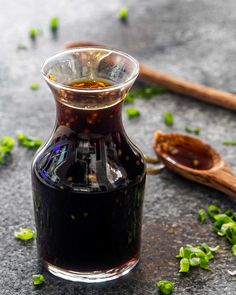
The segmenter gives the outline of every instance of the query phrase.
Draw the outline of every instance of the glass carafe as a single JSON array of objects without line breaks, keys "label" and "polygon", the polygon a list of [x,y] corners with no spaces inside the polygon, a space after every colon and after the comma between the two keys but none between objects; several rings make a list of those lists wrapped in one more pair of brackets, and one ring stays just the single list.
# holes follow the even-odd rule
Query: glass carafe
[{"label": "glass carafe", "polygon": [[[60,53],[48,59],[43,66],[42,73],[54,96],[57,114],[55,128],[50,138],[35,156],[32,166],[32,178],[33,196],[37,234],[37,244],[39,256],[47,269],[55,275],[72,281],[97,282],[105,281],[117,278],[129,272],[139,261],[140,251],[142,216],[142,209],[145,180],[145,166],[143,156],[139,149],[133,144],[127,136],[122,123],[122,106],[124,98],[138,75],[138,63],[130,56],[122,52],[100,48],[77,48]],[[83,87],[89,81],[98,81],[101,87],[91,88]],[[75,83],[79,84],[80,88],[74,87]]]}]

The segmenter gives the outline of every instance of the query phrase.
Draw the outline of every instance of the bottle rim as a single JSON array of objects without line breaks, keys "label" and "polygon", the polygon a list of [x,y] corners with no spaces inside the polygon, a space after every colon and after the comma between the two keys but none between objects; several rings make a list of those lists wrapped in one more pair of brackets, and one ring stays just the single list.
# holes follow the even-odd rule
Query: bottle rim
[{"label": "bottle rim", "polygon": [[[136,79],[139,73],[139,64],[137,60],[130,55],[122,51],[115,49],[108,49],[104,47],[98,46],[89,46],[87,47],[79,47],[62,51],[46,59],[42,66],[41,71],[42,74],[46,82],[50,85],[58,89],[62,89],[62,90],[75,92],[82,93],[96,93],[115,90],[120,89],[129,85],[133,83]],[[88,51],[99,51],[108,53],[112,54],[113,53],[126,58],[128,60],[133,64],[134,68],[132,75],[125,81],[104,87],[100,88],[79,88],[68,85],[63,84],[53,80],[48,77],[46,72],[45,69],[48,65],[48,64],[54,60],[58,59],[58,60],[64,55],[68,53],[75,54],[73,53],[81,52],[85,52]]]}]

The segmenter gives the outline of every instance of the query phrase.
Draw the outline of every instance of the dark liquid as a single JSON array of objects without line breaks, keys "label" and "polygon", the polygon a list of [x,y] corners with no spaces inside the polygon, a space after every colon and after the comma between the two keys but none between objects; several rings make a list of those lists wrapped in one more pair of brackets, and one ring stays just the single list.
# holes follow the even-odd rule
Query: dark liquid
[{"label": "dark liquid", "polygon": [[[45,261],[62,268],[81,272],[106,270],[118,267],[128,262],[139,259],[141,230],[142,211],[145,177],[145,169],[142,156],[134,145],[130,143],[124,132],[120,117],[121,107],[121,102],[107,108],[88,110],[71,108],[57,101],[57,124],[54,135],[49,144],[39,153],[34,162],[32,176],[38,248],[40,257]],[[69,85],[74,87],[91,88],[105,87],[110,85],[102,81],[79,81]]]},{"label": "dark liquid", "polygon": [[171,158],[174,162],[193,169],[202,170],[207,170],[213,167],[213,161],[212,156],[208,151],[198,147],[198,146],[192,147],[194,146],[189,146],[175,145],[174,147],[170,146],[167,154],[168,154],[169,158]]},{"label": "dark liquid", "polygon": [[109,81],[105,80],[98,80],[100,81],[94,80],[80,80],[67,84],[70,86],[77,88],[102,88],[106,87],[111,86],[114,84]]}]

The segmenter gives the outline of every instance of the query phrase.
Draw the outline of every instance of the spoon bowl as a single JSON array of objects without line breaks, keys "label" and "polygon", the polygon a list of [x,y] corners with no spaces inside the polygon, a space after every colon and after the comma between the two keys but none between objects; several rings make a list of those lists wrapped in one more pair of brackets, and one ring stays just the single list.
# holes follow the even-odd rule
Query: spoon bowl
[{"label": "spoon bowl", "polygon": [[168,169],[184,177],[197,182],[214,188],[231,196],[236,198],[236,177],[222,157],[213,147],[196,137],[179,133],[164,133],[157,131],[154,136],[153,147],[158,156]]}]

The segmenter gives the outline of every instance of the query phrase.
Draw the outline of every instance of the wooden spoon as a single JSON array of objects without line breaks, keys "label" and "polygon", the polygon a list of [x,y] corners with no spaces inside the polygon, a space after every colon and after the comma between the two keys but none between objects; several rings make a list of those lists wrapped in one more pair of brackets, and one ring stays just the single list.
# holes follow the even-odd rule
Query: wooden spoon
[{"label": "wooden spoon", "polygon": [[227,164],[216,150],[196,137],[177,133],[164,133],[157,131],[154,136],[153,145],[154,150],[166,167],[172,171],[181,175],[186,178],[216,189],[233,197],[236,197],[236,178]]},{"label": "wooden spoon", "polygon": [[[149,67],[143,64],[140,64],[140,71],[138,79],[144,82],[149,83],[155,84],[163,86],[172,91],[178,93],[188,96],[213,104],[229,109],[236,110],[236,95],[226,92],[218,90],[202,85],[194,83],[189,82],[181,79],[178,79],[170,75],[156,71]],[[65,45],[66,49],[78,47],[89,46],[99,46],[108,48],[112,48],[110,46],[98,44],[93,42],[85,41],[75,41]]]}]

